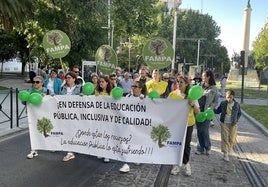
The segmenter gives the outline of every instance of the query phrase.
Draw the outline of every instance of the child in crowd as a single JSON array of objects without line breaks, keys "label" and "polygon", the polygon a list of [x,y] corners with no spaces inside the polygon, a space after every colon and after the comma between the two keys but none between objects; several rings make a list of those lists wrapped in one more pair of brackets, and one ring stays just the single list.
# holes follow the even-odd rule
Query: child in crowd
[{"label": "child in crowd", "polygon": [[237,123],[241,115],[241,111],[239,103],[234,99],[236,93],[232,90],[228,90],[225,95],[226,99],[226,100],[222,101],[217,109],[213,109],[216,114],[220,114],[221,130],[221,150],[224,154],[224,155],[223,159],[228,162],[229,162],[229,157],[228,155],[236,143],[237,129],[238,128]]}]

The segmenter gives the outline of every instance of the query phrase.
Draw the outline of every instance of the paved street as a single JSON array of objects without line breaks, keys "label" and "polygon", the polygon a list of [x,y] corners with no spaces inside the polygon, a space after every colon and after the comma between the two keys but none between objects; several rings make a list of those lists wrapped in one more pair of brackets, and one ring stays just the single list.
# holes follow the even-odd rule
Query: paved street
[{"label": "paved street", "polygon": [[[261,131],[255,123],[247,118],[244,114],[239,122],[238,137],[238,145],[235,150],[235,154],[230,158],[230,162],[225,162],[220,151],[220,128],[218,118],[214,119],[215,126],[210,128],[212,144],[212,150],[211,155],[195,155],[194,151],[197,144],[196,129],[194,131],[192,143],[191,163],[192,171],[192,176],[186,177],[181,173],[175,176],[170,175],[171,166],[165,166],[149,164],[142,164],[140,165],[130,164],[131,168],[130,172],[126,174],[120,174],[118,170],[123,163],[113,160],[109,163],[105,163],[93,156],[77,154],[75,159],[68,162],[60,161],[66,152],[58,152],[40,151],[38,157],[30,160],[25,158],[30,149],[29,133],[27,127],[27,122],[23,123],[21,128],[16,128],[11,131],[8,124],[0,124],[0,156],[1,160],[0,165],[0,186],[26,187],[31,186],[108,186],[116,187],[123,186],[147,186],[167,186],[171,187],[182,186],[194,186],[198,187],[213,186],[242,186],[268,186],[268,138],[266,132]],[[5,84],[10,85],[20,84],[22,90],[30,85],[22,80],[15,80],[10,80],[0,81],[1,87]],[[13,134],[5,135],[13,131]],[[247,173],[251,170],[251,174]],[[264,102],[260,101],[260,104]]]}]

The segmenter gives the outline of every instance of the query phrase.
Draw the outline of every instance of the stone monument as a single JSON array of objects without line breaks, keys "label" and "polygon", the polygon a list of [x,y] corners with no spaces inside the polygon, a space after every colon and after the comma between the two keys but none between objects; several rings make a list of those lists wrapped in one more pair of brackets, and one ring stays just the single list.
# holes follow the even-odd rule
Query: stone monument
[{"label": "stone monument", "polygon": [[[247,6],[244,10],[244,33],[243,44],[242,48],[245,52],[245,66],[244,83],[245,87],[258,87],[259,85],[259,79],[256,71],[254,67],[253,63],[249,63],[249,44],[250,38],[249,40],[250,32],[250,22],[251,14],[252,8],[251,10],[250,0],[248,0]],[[241,59],[237,58],[233,58],[233,59],[230,70],[228,76],[228,81],[231,82],[236,83],[241,86],[242,80],[241,69],[239,61]]]}]

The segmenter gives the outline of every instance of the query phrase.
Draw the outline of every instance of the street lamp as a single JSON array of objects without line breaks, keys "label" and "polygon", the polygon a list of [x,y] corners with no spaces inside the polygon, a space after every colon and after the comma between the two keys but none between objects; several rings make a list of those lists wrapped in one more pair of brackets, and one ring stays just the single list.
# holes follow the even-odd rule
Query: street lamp
[{"label": "street lamp", "polygon": [[113,31],[111,27],[111,11],[110,13],[111,5],[111,0],[108,0],[107,3],[108,16],[107,27],[106,26],[104,27],[100,27],[103,29],[107,29],[108,31],[108,37],[107,35],[108,39],[108,45],[112,47],[113,47],[113,42],[111,42],[111,30],[113,33]]},{"label": "street lamp", "polygon": [[177,9],[181,4],[182,3],[181,0],[175,1],[177,0],[174,0],[174,7],[175,11],[174,14],[174,18],[173,33],[173,46],[174,54],[172,62],[172,66],[171,69],[174,69],[175,63],[175,59],[176,53],[175,55],[176,47],[176,39],[177,23]]}]

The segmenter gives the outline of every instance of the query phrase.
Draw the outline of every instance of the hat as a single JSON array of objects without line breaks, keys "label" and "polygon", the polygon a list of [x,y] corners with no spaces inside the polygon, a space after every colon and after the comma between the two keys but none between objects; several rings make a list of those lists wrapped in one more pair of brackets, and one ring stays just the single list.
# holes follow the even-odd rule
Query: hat
[{"label": "hat", "polygon": [[164,73],[163,76],[163,78],[169,78],[169,74],[168,73]]}]

